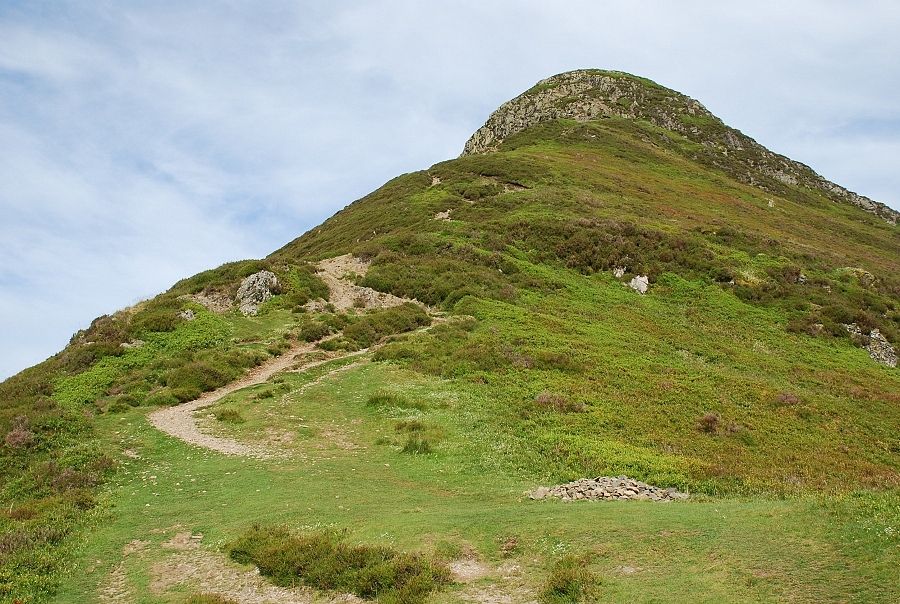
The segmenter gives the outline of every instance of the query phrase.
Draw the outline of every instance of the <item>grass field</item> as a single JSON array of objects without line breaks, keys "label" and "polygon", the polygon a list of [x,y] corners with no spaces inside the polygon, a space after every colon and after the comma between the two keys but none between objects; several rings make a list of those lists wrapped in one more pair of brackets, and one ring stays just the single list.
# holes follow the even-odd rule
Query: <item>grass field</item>
[{"label": "grass field", "polygon": [[[160,545],[182,531],[203,536],[201,544],[226,560],[225,545],[255,522],[282,524],[297,530],[347,529],[350,542],[381,544],[448,557],[469,556],[482,561],[491,574],[473,584],[452,586],[434,596],[432,602],[456,602],[476,592],[479,585],[497,584],[519,602],[536,597],[556,560],[570,554],[585,555],[603,601],[887,601],[896,591],[895,576],[897,557],[896,517],[871,515],[880,506],[890,515],[896,495],[705,498],[674,504],[630,502],[568,504],[527,500],[521,493],[546,480],[546,472],[528,463],[528,448],[499,432],[484,414],[494,403],[464,381],[429,378],[391,364],[363,362],[333,373],[341,361],[303,374],[287,374],[285,394],[239,403],[247,423],[219,427],[249,440],[266,436],[257,419],[279,410],[274,426],[296,434],[289,459],[265,462],[224,456],[189,447],[148,427],[141,412],[102,418],[98,430],[141,458],[123,458],[123,468],[95,511],[97,528],[72,554],[72,566],[56,602],[90,602],[122,559],[137,602],[178,602],[201,588],[190,580],[153,591],[174,552]],[[431,455],[403,454],[397,423],[414,420],[440,428]],[[368,405],[371,396],[392,392],[422,409]],[[144,549],[122,557],[134,540],[149,541]]]}]

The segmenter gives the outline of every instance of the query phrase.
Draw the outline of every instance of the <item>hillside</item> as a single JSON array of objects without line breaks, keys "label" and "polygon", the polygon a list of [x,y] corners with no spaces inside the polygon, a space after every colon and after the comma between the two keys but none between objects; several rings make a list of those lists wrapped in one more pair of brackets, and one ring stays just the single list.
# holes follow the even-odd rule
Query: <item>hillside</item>
[{"label": "hillside", "polygon": [[[845,189],[726,125],[691,98],[627,73],[586,70],[553,76],[500,107],[466,144],[462,156],[392,180],[264,259],[228,264],[181,281],[152,300],[96,320],[56,356],[0,384],[3,435],[0,598],[4,602],[325,602],[355,597],[382,602],[810,601],[896,601],[900,542],[900,382],[895,348],[900,340],[900,230],[897,211]],[[598,476],[611,478],[553,491],[541,488]]]}]

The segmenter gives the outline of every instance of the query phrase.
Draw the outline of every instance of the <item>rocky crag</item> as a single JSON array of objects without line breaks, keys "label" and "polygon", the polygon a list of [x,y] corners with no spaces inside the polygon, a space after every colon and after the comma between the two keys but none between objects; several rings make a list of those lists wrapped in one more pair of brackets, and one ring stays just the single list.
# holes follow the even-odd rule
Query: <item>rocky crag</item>
[{"label": "rocky crag", "polygon": [[577,70],[556,75],[541,81],[524,93],[501,105],[465,144],[463,155],[485,153],[496,149],[508,137],[539,123],[562,119],[585,121],[614,117],[648,121],[654,125],[676,133],[702,146],[704,151],[693,158],[715,166],[743,182],[778,192],[786,186],[817,190],[835,202],[850,203],[876,215],[892,224],[897,224],[900,213],[880,203],[850,191],[826,179],[804,164],[772,152],[739,131],[726,125],[696,100],[648,80],[620,72],[597,70]]}]

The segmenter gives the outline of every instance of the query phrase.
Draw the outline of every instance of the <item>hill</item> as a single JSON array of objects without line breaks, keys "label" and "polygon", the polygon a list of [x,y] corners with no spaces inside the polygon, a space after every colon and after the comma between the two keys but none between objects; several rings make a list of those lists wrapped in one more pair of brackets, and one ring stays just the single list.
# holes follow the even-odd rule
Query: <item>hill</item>
[{"label": "hill", "polygon": [[[894,347],[900,338],[900,238],[896,211],[829,182],[805,166],[767,150],[681,94],[627,73],[586,70],[553,76],[500,107],[470,139],[460,157],[396,178],[264,259],[231,263],[184,280],[152,300],[96,320],[57,355],[1,384],[3,442],[0,594],[8,601],[181,601],[201,591],[240,601],[326,601],[341,592],[383,602],[770,601],[895,601],[900,517],[900,387]],[[550,491],[542,488],[596,476],[611,478]]]}]

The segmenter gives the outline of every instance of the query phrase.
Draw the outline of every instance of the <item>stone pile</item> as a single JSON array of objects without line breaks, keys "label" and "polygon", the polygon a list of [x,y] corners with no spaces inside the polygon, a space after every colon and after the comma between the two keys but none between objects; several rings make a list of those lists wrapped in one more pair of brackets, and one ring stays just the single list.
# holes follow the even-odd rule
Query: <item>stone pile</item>
[{"label": "stone pile", "polygon": [[674,488],[660,488],[624,476],[614,477],[601,477],[581,479],[568,483],[551,487],[539,487],[526,494],[532,499],[539,500],[549,498],[558,498],[565,502],[580,500],[605,501],[622,500],[635,500],[665,502],[688,499],[688,494],[680,492]]}]

